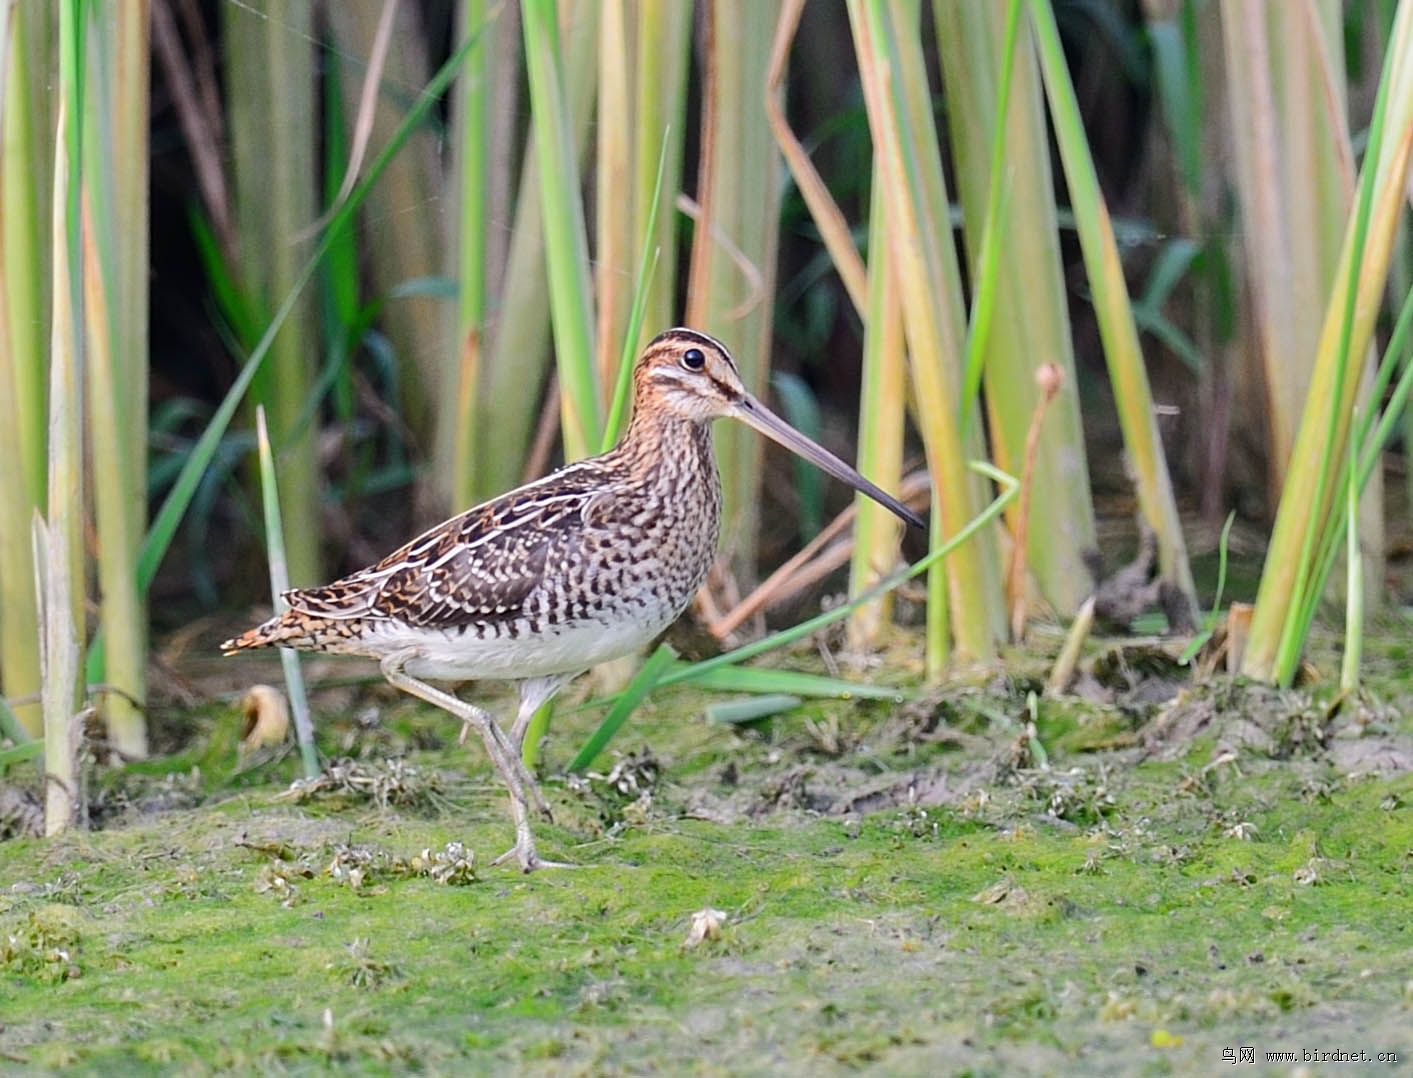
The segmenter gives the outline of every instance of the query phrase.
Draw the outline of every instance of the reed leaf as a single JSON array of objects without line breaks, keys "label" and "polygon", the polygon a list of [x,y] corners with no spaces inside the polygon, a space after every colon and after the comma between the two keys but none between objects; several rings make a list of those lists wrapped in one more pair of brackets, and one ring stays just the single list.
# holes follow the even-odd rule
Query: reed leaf
[{"label": "reed leaf", "polygon": [[589,456],[599,444],[604,424],[599,382],[595,375],[595,354],[587,234],[579,182],[579,172],[560,50],[556,8],[553,0],[526,0],[521,7],[543,219],[545,223],[544,245],[560,394],[563,445],[568,460]]},{"label": "reed leaf", "polygon": [[704,716],[709,723],[728,725],[746,725],[797,708],[803,702],[799,697],[783,694],[771,694],[712,704],[705,709]]},{"label": "reed leaf", "polygon": [[651,210],[643,236],[643,248],[640,254],[631,307],[622,340],[610,408],[600,449],[607,452],[619,439],[628,424],[632,383],[632,372],[639,349],[638,342],[643,334],[642,328],[650,297],[652,283],[660,252],[650,248],[656,235],[656,222],[662,194],[662,185],[670,139],[665,132],[652,195]]},{"label": "reed leaf", "polygon": [[[975,299],[967,348],[981,351],[993,458],[1002,469],[1020,474],[1029,424],[1042,395],[1034,374],[1042,362],[1059,365],[1067,391],[1051,404],[1042,428],[1030,498],[1032,513],[1046,525],[1030,532],[1026,558],[1042,596],[1063,616],[1071,616],[1092,586],[1081,555],[1097,542],[1081,420],[1066,285],[1062,263],[1044,100],[1024,0],[977,4],[961,0],[933,0],[938,46],[946,95],[949,139],[952,147]],[[961,421],[973,415],[970,366]]]},{"label": "reed leaf", "polygon": [[[806,204],[823,242],[856,310],[863,314],[869,303],[865,267],[857,249],[848,223],[813,164],[804,146],[791,130],[785,113],[783,96],[777,92],[769,92],[766,101],[767,116],[778,145],[802,198]],[[768,90],[778,91],[785,79],[788,54],[805,7],[805,0],[785,0],[775,34],[768,78]]]},{"label": "reed leaf", "polygon": [[89,680],[110,687],[100,705],[110,741],[127,758],[141,758],[147,754],[147,734],[142,702],[146,699],[147,613],[138,588],[135,569],[146,512],[147,372],[147,136],[146,31],[141,4],[97,9],[91,29],[86,97],[82,207],[86,399],[85,420],[90,446],[100,619],[107,647],[89,652]]},{"label": "reed leaf", "polygon": [[[319,334],[324,346],[323,368],[294,429],[318,425],[319,413],[327,400],[337,425],[345,427],[356,422],[357,396],[352,358],[357,349],[367,341],[375,313],[383,306],[377,300],[363,305],[358,240],[350,221],[331,233],[330,246],[318,275],[319,310],[322,327]],[[343,60],[335,54],[325,53],[323,69],[323,205],[329,214],[347,194],[342,190],[354,150],[343,112]],[[361,490],[370,452],[347,440],[342,446],[352,491]],[[392,443],[394,454],[402,447],[401,439]]]},{"label": "reed leaf", "polygon": [[[550,301],[546,287],[545,238],[540,173],[534,142],[532,115],[530,140],[520,172],[513,224],[490,350],[473,400],[479,467],[473,478],[476,502],[503,492],[526,479],[525,468],[540,408],[550,341]],[[597,2],[573,4],[566,33],[565,74],[576,160],[581,159],[588,141],[596,81]],[[500,41],[501,55],[521,52],[523,35],[518,32]],[[496,32],[519,27],[507,18]]]},{"label": "reed leaf", "polygon": [[[980,492],[967,472],[956,412],[961,376],[956,357],[962,356],[965,332],[959,272],[952,240],[947,197],[923,60],[918,4],[905,0],[873,3],[851,0],[848,6],[880,178],[874,197],[884,199],[890,250],[896,263],[919,424],[934,484],[931,545],[939,550],[947,536],[976,515]],[[993,659],[1004,621],[999,585],[999,564],[991,534],[959,547],[929,575],[926,655],[929,678],[939,678],[948,664],[952,640],[968,659],[983,662]]]},{"label": "reed leaf", "polygon": [[1346,693],[1355,691],[1358,686],[1363,645],[1364,603],[1363,569],[1364,561],[1360,543],[1358,506],[1360,489],[1357,480],[1357,455],[1352,453],[1348,455],[1349,466],[1345,484],[1346,588],[1346,612],[1344,644],[1341,660],[1340,690]]},{"label": "reed leaf", "polygon": [[80,0],[68,0],[60,6],[59,101],[56,130],[51,245],[53,274],[50,352],[47,519],[33,518],[36,593],[40,596],[46,791],[45,828],[47,836],[65,831],[76,820],[77,806],[73,721],[83,697],[81,618],[86,594],[83,549],[84,454],[83,449],[83,321],[84,299],[81,198],[83,154],[85,4]]},{"label": "reed leaf", "polygon": [[1336,505],[1359,387],[1366,369],[1359,359],[1367,348],[1382,299],[1407,178],[1413,130],[1413,5],[1403,0],[1391,32],[1353,214],[1349,219],[1332,294],[1326,308],[1309,395],[1296,437],[1292,459],[1266,559],[1242,669],[1247,675],[1289,684],[1298,668],[1299,656],[1324,583],[1326,533],[1341,526],[1342,515]]},{"label": "reed leaf", "polygon": [[0,750],[0,775],[11,766],[26,762],[41,755],[43,751],[43,740],[34,740],[17,744],[11,747]]},{"label": "reed leaf", "polygon": [[6,739],[17,745],[33,745],[38,744],[14,710],[4,698],[0,696],[0,739]]},{"label": "reed leaf", "polygon": [[[263,406],[256,405],[257,444],[263,508],[273,606],[276,614],[282,614],[288,607],[283,594],[290,588],[283,523],[275,464]],[[305,778],[315,778],[321,771],[315,746],[310,709],[298,653],[294,649],[281,647],[279,652]]]},{"label": "reed leaf", "polygon": [[353,190],[328,218],[323,232],[253,350],[187,458],[146,535],[139,557],[138,572],[139,588],[147,591],[191,501],[256,373],[269,354],[273,340],[299,300],[300,295],[344,227],[350,223],[409,137],[416,131],[444,93],[475,40],[462,43],[432,77]]},{"label": "reed leaf", "polygon": [[492,155],[494,89],[498,68],[506,63],[494,50],[494,33],[481,33],[496,6],[491,0],[460,0],[457,7],[457,39],[476,39],[456,86],[452,117],[454,164],[452,187],[457,201],[457,235],[452,253],[457,286],[455,342],[457,362],[444,364],[443,402],[438,412],[438,458],[436,466],[441,494],[453,508],[470,504],[476,495],[473,477],[481,463],[477,456],[479,442],[474,433],[474,401],[486,349],[491,285],[489,276],[492,182],[496,172],[506,170]]},{"label": "reed leaf", "polygon": [[[901,484],[907,377],[906,345],[896,264],[889,254],[889,236],[882,197],[875,197],[870,207],[867,301],[859,415],[857,467],[885,490],[896,494]],[[901,533],[891,513],[868,497],[857,496],[849,592],[854,596],[870,588],[890,572],[900,557]],[[848,621],[849,642],[853,648],[876,647],[891,610],[891,595],[885,594],[875,602],[859,607]],[[876,164],[872,188],[877,193],[882,187]]]},{"label": "reed leaf", "polygon": [[628,687],[619,696],[598,728],[568,765],[567,770],[571,772],[582,771],[600,754],[621,726],[658,683],[662,675],[675,658],[675,653],[670,646],[662,643],[644,663]]},{"label": "reed leaf", "polygon": [[[405,282],[436,276],[445,270],[444,238],[448,233],[444,179],[439,157],[438,116],[429,112],[407,139],[407,147],[388,167],[383,181],[369,193],[363,221],[363,249],[376,293],[389,298]],[[392,35],[398,46],[387,51],[372,116],[371,145],[385,144],[402,125],[410,103],[418,99],[418,88],[429,83],[420,5],[390,0],[381,3],[334,3],[323,9],[336,49],[366,66],[375,53],[385,3],[396,3]],[[410,293],[386,304],[381,325],[400,362],[403,419],[423,444],[434,445],[433,408],[443,384],[442,367],[453,353],[447,338],[453,324],[441,298]],[[362,115],[362,79],[344,79],[345,114],[356,119]]]},{"label": "reed leaf", "polygon": [[8,333],[13,365],[8,372],[14,391],[19,475],[32,506],[43,506],[48,453],[45,446],[47,383],[45,324],[49,262],[42,232],[50,193],[44,182],[51,177],[53,162],[44,152],[54,128],[45,122],[52,118],[53,95],[44,91],[51,81],[46,47],[53,13],[49,5],[7,4],[3,22],[6,50],[4,108],[0,112],[0,195],[3,199],[0,228],[4,251],[0,282],[8,307]]},{"label": "reed leaf", "polygon": [[1128,457],[1136,479],[1140,512],[1158,539],[1160,573],[1193,602],[1194,588],[1170,476],[1157,427],[1153,403],[1112,223],[1098,180],[1060,40],[1050,0],[1028,0],[1038,56],[1094,307]]},{"label": "reed leaf", "polygon": [[[624,343],[636,354],[650,336],[677,322],[678,227],[672,208],[683,185],[684,143],[686,134],[687,87],[694,4],[680,1],[630,4],[630,16],[636,14],[636,30],[630,33],[634,72],[634,106],[636,144],[634,148],[634,249],[657,252],[643,289],[646,304],[637,337]],[[667,212],[658,211],[659,197],[666,198]]]},{"label": "reed leaf", "polygon": [[[599,67],[595,165],[593,180],[597,196],[595,200],[594,303],[596,311],[596,371],[599,385],[607,389],[616,385],[630,305],[636,200],[631,185],[635,173],[633,157],[635,123],[631,108],[633,72],[629,64],[628,13],[624,0],[601,0],[598,60]],[[610,442],[607,431],[599,442]]]},{"label": "reed leaf", "polygon": [[[1223,3],[1222,16],[1228,77],[1237,90],[1230,97],[1240,207],[1249,225],[1246,229],[1252,296],[1259,334],[1270,460],[1269,482],[1273,504],[1287,475],[1297,423],[1310,388],[1323,314],[1331,289],[1353,194],[1353,153],[1348,125],[1340,6],[1327,0],[1307,0],[1294,11],[1260,0],[1248,5]],[[1382,478],[1377,476],[1367,495],[1361,529],[1371,561],[1369,579],[1382,578]]]},{"label": "reed leaf", "polygon": [[[31,69],[35,66],[34,41],[43,38],[32,24],[50,18],[50,5],[9,4],[0,11],[0,91],[0,293],[0,519],[24,523],[46,504],[46,345],[42,330],[48,321],[44,284],[48,273],[40,233],[47,203],[42,184],[50,166],[39,146],[49,95],[34,96]],[[21,526],[0,529],[0,689],[11,698],[37,698],[41,686],[38,600],[34,588],[33,547],[29,530]],[[32,736],[42,731],[42,715],[39,703],[16,704],[15,711]],[[48,75],[43,51],[38,53],[38,68]]]},{"label": "reed leaf", "polygon": [[[697,188],[698,215],[695,227],[688,284],[686,321],[719,337],[736,360],[744,385],[762,398],[768,390],[776,254],[779,226],[779,156],[761,100],[769,69],[771,43],[780,8],[779,0],[718,0],[709,6],[705,26],[701,148]],[[755,576],[763,440],[740,424],[724,425],[714,436],[723,479],[723,548],[739,581],[752,581]]]},{"label": "reed leaf", "polygon": [[747,667],[717,668],[694,676],[690,680],[695,687],[703,690],[765,694],[787,694],[796,696],[838,699],[874,699],[901,703],[913,697],[915,693],[892,686],[850,681],[789,670]]},{"label": "reed leaf", "polygon": [[[263,313],[291,289],[309,245],[299,238],[316,219],[314,24],[313,0],[272,0],[260,14],[236,5],[224,5],[227,60],[227,102],[234,181],[235,218],[240,239],[239,278],[250,294],[247,306]],[[265,406],[280,460],[288,528],[290,573],[294,583],[309,586],[322,579],[320,539],[320,473],[316,448],[317,424],[300,424],[315,381],[313,359],[319,350],[314,306],[309,297],[301,297],[273,343],[271,362],[263,367],[251,386],[251,401]],[[254,338],[246,338],[241,345],[251,348]]]},{"label": "reed leaf", "polygon": [[[1324,237],[1332,218],[1337,231],[1345,218],[1348,195],[1337,172],[1336,132],[1326,120],[1326,111],[1316,98],[1318,78],[1312,78],[1319,49],[1303,12],[1297,13],[1257,0],[1222,0],[1222,17],[1235,159],[1238,196],[1244,221],[1244,243],[1250,263],[1253,306],[1261,342],[1270,439],[1271,491],[1278,492],[1286,474],[1301,409],[1309,389],[1316,341],[1338,251],[1338,231],[1331,242]],[[1342,95],[1342,78],[1334,83]]]},{"label": "reed leaf", "polygon": [[[101,174],[112,181],[113,252],[110,291],[114,298],[113,319],[122,403],[122,496],[129,502],[125,515],[130,534],[127,541],[129,577],[146,523],[147,483],[150,240],[149,215],[150,39],[150,2],[93,6],[111,60],[111,70],[104,84],[112,89],[100,103],[111,123],[111,170]],[[146,652],[146,615],[141,623],[124,627],[139,634],[137,652]],[[94,192],[109,184],[92,184]]]}]

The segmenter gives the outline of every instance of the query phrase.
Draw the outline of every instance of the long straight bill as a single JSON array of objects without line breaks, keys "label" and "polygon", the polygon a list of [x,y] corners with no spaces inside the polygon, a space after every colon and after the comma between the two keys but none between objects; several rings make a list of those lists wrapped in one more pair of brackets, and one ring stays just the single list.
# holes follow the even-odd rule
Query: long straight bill
[{"label": "long straight bill", "polygon": [[789,425],[749,394],[743,394],[735,404],[734,417],[805,459],[825,472],[874,500],[914,527],[926,529],[926,522],[917,514],[865,478],[852,467]]}]

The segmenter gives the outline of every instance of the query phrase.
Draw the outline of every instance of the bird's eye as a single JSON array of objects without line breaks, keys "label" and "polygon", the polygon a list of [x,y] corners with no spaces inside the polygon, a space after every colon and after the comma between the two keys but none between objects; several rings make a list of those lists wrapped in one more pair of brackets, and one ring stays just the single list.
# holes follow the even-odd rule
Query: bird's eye
[{"label": "bird's eye", "polygon": [[682,362],[683,366],[692,371],[701,371],[705,365],[706,358],[703,352],[699,349],[695,348],[691,348],[684,352],[682,356]]}]

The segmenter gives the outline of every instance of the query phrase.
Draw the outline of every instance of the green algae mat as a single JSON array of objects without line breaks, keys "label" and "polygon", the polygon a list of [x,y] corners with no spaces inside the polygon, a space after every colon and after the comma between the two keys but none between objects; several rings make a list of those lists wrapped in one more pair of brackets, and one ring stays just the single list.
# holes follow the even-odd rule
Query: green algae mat
[{"label": "green algae mat", "polygon": [[[394,699],[321,722],[321,748],[337,763],[318,784],[291,787],[292,759],[239,759],[232,715],[197,716],[182,755],[89,777],[92,829],[53,841],[18,839],[0,844],[0,1069],[16,1073],[727,1074],[1015,1074],[1378,1073],[1413,1061],[1413,738],[1395,689],[1380,703],[1228,685],[1190,688],[1155,705],[1115,691],[1086,703],[1036,700],[1032,686],[1012,680],[950,690],[900,707],[860,701],[813,704],[760,726],[733,728],[703,722],[700,697],[667,691],[634,718],[597,774],[546,783],[556,822],[539,827],[543,853],[581,866],[527,876],[488,864],[511,840],[502,796],[484,759],[456,742],[447,718]],[[588,712],[557,716],[547,756],[567,758],[596,721]]]}]

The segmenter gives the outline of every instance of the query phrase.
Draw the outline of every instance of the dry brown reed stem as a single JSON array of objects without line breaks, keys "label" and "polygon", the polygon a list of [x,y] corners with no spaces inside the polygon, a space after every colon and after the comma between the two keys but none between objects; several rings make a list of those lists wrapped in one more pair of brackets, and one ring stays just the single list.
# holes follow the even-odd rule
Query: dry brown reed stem
[{"label": "dry brown reed stem", "polygon": [[784,95],[778,92],[784,84],[790,47],[797,31],[805,0],[787,0],[783,8],[772,45],[765,98],[766,116],[781,152],[817,227],[835,268],[844,284],[856,311],[863,313],[867,304],[867,274],[863,261],[854,245],[848,222],[813,165],[807,152],[788,124],[784,109]]},{"label": "dry brown reed stem", "polygon": [[365,157],[373,129],[379,91],[382,87],[382,76],[391,41],[399,0],[387,0],[381,13],[375,31],[364,82],[361,89],[348,165],[337,195],[324,215],[309,231],[316,232],[340,207],[353,189]]},{"label": "dry brown reed stem", "polygon": [[[735,320],[743,317],[767,298],[763,276],[760,270],[721,227],[716,222],[708,222],[709,236],[721,249],[738,269],[747,286],[746,296],[738,306],[723,313],[726,320]],[[674,203],[677,210],[700,227],[704,219],[703,205],[685,194],[679,192]],[[703,319],[688,315],[688,324],[695,324]]]},{"label": "dry brown reed stem", "polygon": [[[230,258],[234,251],[234,236],[231,218],[231,200],[222,163],[224,156],[224,134],[219,105],[213,111],[200,85],[208,79],[199,78],[189,62],[167,0],[157,0],[152,7],[152,40],[165,75],[179,123],[191,155],[198,188],[222,250]],[[205,55],[209,61],[209,50],[194,49],[198,62]]]},{"label": "dry brown reed stem", "polygon": [[1007,601],[1011,614],[1011,636],[1016,643],[1023,640],[1028,610],[1025,584],[1030,503],[1037,452],[1044,416],[1063,385],[1063,370],[1055,363],[1046,363],[1037,369],[1035,378],[1042,394],[1035,407],[1027,434],[1016,514],[1016,528],[1006,582]]}]

